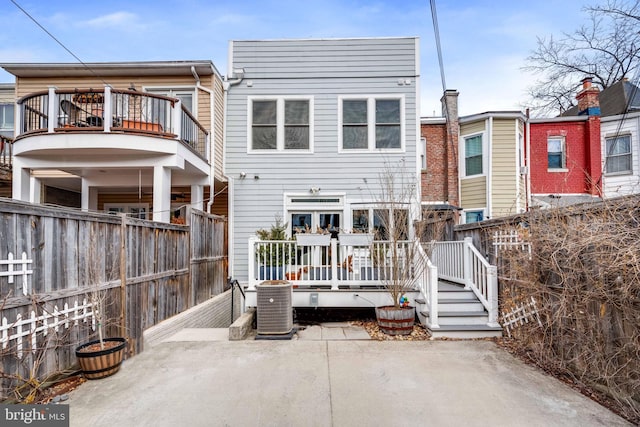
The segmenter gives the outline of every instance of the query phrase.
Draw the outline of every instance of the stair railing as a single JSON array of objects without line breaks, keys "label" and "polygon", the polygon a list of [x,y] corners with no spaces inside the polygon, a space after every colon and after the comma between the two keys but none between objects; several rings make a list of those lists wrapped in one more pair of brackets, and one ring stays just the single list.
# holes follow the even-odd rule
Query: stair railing
[{"label": "stair railing", "polygon": [[498,326],[498,292],[497,267],[490,264],[474,246],[471,237],[466,237],[463,241],[445,242],[437,242],[434,246],[432,257],[434,264],[438,267],[439,279],[445,280],[464,285],[466,289],[471,289],[488,312],[488,326]]},{"label": "stair railing", "polygon": [[438,321],[438,269],[429,258],[423,246],[417,243],[418,249],[416,252],[416,256],[421,258],[414,260],[414,265],[425,265],[421,270],[421,276],[419,282],[418,281],[421,294],[425,297],[425,301],[429,314],[428,326],[432,329],[436,329],[440,327]]}]

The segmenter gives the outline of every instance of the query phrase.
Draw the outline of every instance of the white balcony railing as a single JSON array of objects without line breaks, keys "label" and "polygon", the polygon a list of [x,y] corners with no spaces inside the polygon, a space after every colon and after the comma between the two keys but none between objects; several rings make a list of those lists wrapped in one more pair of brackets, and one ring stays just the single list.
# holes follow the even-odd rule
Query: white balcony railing
[{"label": "white balcony railing", "polygon": [[29,94],[17,101],[19,112],[16,128],[18,135],[16,139],[34,133],[78,132],[113,132],[143,134],[176,140],[189,147],[204,158],[208,158],[209,133],[181,103],[179,99],[130,90],[117,90],[107,86],[101,90],[88,89],[78,90],[59,90],[52,87],[47,91]]}]

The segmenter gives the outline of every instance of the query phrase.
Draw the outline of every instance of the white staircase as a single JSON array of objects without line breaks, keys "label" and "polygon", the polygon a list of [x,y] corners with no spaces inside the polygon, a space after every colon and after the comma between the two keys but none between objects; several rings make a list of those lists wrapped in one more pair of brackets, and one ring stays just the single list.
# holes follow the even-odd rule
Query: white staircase
[{"label": "white staircase", "polygon": [[433,338],[452,338],[467,339],[491,337],[502,337],[502,328],[498,326],[489,326],[489,314],[471,289],[465,289],[464,286],[442,281],[438,281],[438,320],[439,328],[429,328],[429,314],[424,299],[416,298],[416,307],[419,319],[427,328]]}]

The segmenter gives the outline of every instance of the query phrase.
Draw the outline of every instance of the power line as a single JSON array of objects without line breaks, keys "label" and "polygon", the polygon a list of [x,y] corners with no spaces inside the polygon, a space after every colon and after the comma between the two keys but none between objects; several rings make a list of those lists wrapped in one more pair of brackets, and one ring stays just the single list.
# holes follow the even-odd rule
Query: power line
[{"label": "power line", "polygon": [[79,62],[83,66],[101,81],[103,84],[108,85],[108,83],[92,69],[86,64],[75,54],[68,48],[50,32],[32,16],[14,0],[10,1],[30,19],[50,37]]},{"label": "power line", "polygon": [[437,52],[441,77],[442,87],[443,92],[446,91],[445,75],[442,54],[437,16],[435,0],[430,0],[432,19],[434,29]]}]

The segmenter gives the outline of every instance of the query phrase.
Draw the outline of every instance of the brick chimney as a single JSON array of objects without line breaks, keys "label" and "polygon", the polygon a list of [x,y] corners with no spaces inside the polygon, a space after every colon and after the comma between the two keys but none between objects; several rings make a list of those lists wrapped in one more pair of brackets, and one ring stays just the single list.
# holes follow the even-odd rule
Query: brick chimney
[{"label": "brick chimney", "polygon": [[458,158],[457,153],[459,134],[458,100],[459,92],[455,90],[447,89],[441,99],[442,109],[443,116],[447,119],[447,128],[445,132],[446,138],[445,153],[446,151],[446,162],[445,191],[446,201],[453,206],[459,206],[458,183]]},{"label": "brick chimney", "polygon": [[578,115],[600,116],[599,92],[600,92],[598,88],[592,84],[592,77],[587,77],[582,80],[582,90],[575,96],[578,101]]}]

